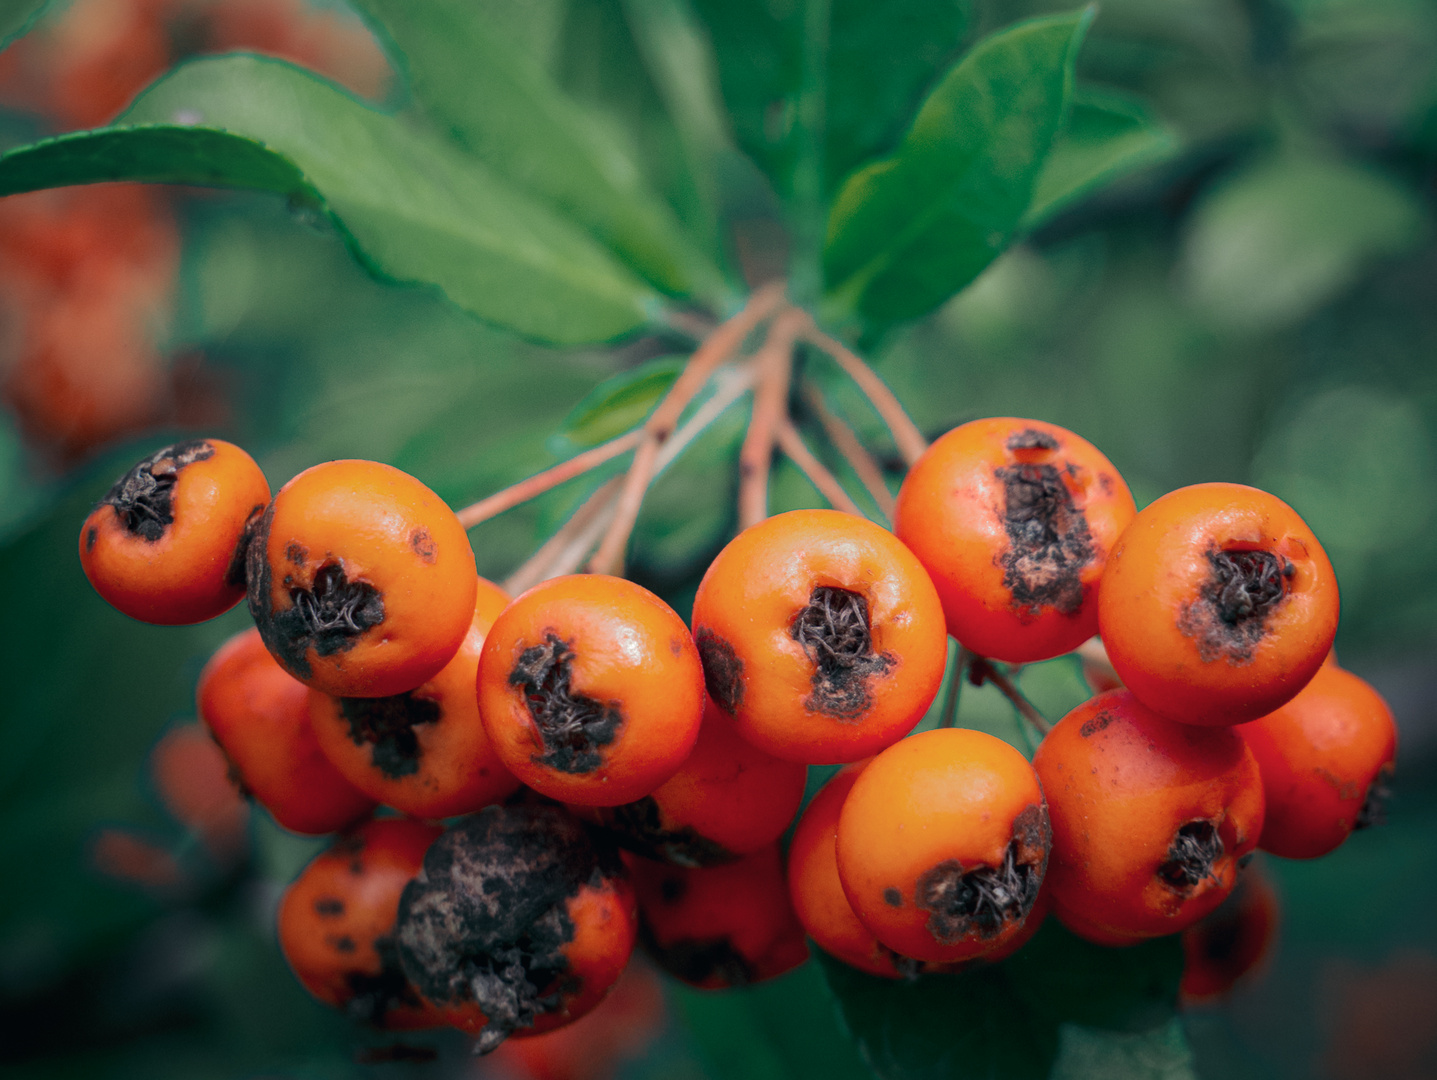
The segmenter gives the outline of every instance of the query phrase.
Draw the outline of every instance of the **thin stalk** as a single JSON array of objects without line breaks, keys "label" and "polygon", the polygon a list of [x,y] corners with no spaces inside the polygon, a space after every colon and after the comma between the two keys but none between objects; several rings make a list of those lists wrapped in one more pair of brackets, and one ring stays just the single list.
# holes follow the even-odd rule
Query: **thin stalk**
[{"label": "thin stalk", "polygon": [[973,657],[968,665],[974,685],[980,685],[985,681],[992,683],[1013,706],[1022,717],[1027,721],[1042,735],[1046,735],[1053,726],[1042,714],[1018,689],[1006,673],[999,671],[993,663],[985,658]]},{"label": "thin stalk", "polygon": [[965,669],[969,656],[965,648],[955,640],[952,669],[943,704],[938,728],[951,728],[955,726],[960,702],[962,683],[965,677]]},{"label": "thin stalk", "polygon": [[589,471],[637,446],[643,436],[643,428],[637,428],[513,485],[458,511],[456,515],[465,529],[470,529],[485,521]]},{"label": "thin stalk", "polygon": [[561,528],[503,582],[504,589],[514,596],[547,579],[570,571],[560,568],[568,563],[567,556],[575,546],[582,546],[586,555],[611,519],[623,478],[616,476],[607,481],[592,493]]},{"label": "thin stalk", "polygon": [[830,355],[870,402],[888,427],[901,456],[911,466],[927,448],[927,442],[893,393],[869,365],[839,341],[814,326],[810,326],[803,335],[806,340]]},{"label": "thin stalk", "polygon": [[752,362],[758,375],[751,418],[740,452],[739,467],[740,477],[738,501],[740,530],[756,524],[768,516],[768,480],[778,429],[787,417],[787,403],[791,377],[793,348],[803,315],[795,309],[788,309],[777,317]]},{"label": "thin stalk", "polygon": [[778,426],[776,433],[776,441],[779,447],[798,467],[834,509],[860,517],[864,516],[861,510],[831,471],[819,461],[805,443],[790,418],[785,417]]},{"label": "thin stalk", "polygon": [[896,501],[888,487],[879,464],[847,423],[829,408],[820,390],[811,383],[805,383],[803,390],[804,401],[815,415],[829,440],[853,470],[882,514],[891,522],[896,515]]}]

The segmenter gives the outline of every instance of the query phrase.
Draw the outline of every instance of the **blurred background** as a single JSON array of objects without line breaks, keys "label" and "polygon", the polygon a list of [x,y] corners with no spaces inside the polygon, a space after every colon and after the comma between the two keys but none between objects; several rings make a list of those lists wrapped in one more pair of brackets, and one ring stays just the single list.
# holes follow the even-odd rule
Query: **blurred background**
[{"label": "blurred background", "polygon": [[[500,1075],[538,1077],[792,1075],[792,1041],[813,1042],[832,1019],[788,1013],[789,1032],[764,1025],[816,970],[721,1000],[633,975],[606,1020],[556,1064],[511,1052],[473,1065],[458,1039],[392,1046],[311,1002],[289,975],[272,939],[274,899],[319,845],[208,793],[192,731],[194,681],[209,652],[246,622],[241,610],[202,626],[166,630],[127,621],[89,590],[74,551],[84,513],[135,458],[185,432],[218,435],[248,447],[276,487],[309,464],[336,457],[378,458],[414,473],[457,507],[572,452],[556,430],[600,381],[675,347],[647,338],[604,349],[550,351],[485,328],[426,291],[383,286],[366,277],[328,226],[267,196],[107,184],[0,200],[0,591],[9,612],[0,750],[0,1063],[9,1076]],[[1222,1003],[1189,1009],[1183,1019],[1200,1077],[1437,1077],[1437,636],[1437,7],[1428,0],[1105,0],[1078,63],[1085,84],[1138,99],[1172,137],[1161,159],[1051,218],[934,315],[868,342],[868,355],[930,436],[978,415],[1032,415],[1079,431],[1116,462],[1142,505],[1176,486],[1215,479],[1256,484],[1291,502],[1327,546],[1343,589],[1339,658],[1388,696],[1402,732],[1389,822],[1313,864],[1266,859],[1281,913],[1266,964]],[[374,101],[403,106],[402,88],[367,30],[342,4],[284,0],[78,0],[53,4],[33,30],[0,55],[0,148],[107,120],[168,66],[195,54],[252,49],[303,63]],[[979,35],[1053,6],[993,0],[834,0],[850,31],[832,40],[830,114],[862,116],[833,157],[831,183],[895,137],[933,79]],[[799,5],[789,0],[693,0],[712,46],[739,153],[717,164],[735,260],[752,279],[782,267],[784,71]],[[677,147],[620,0],[549,2],[537,47],[561,81],[631,145],[681,211],[686,204]],[[699,573],[733,528],[731,477],[744,417],[713,428],[658,485],[636,535],[632,573],[687,614]],[[503,578],[582,494],[561,490],[472,533],[481,574]],[[1082,693],[1069,660],[1025,674],[1028,691],[1055,717]],[[966,695],[962,722],[1010,732],[1007,708],[987,689]],[[824,504],[797,472],[779,464],[774,509]],[[883,429],[856,397],[843,402],[880,447]],[[875,94],[863,74],[879,63],[901,71]]]}]

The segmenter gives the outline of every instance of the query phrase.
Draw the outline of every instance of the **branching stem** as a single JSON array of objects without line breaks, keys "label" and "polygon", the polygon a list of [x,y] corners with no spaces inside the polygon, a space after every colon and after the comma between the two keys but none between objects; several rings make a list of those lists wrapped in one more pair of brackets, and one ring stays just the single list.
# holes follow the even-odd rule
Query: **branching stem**
[{"label": "branching stem", "polygon": [[867,363],[840,342],[810,323],[803,335],[806,340],[830,355],[868,399],[888,427],[901,456],[910,467],[927,448],[927,442],[892,392]]},{"label": "branching stem", "polygon": [[777,317],[752,362],[757,372],[757,383],[751,420],[740,451],[739,526],[742,530],[768,517],[768,482],[773,452],[780,426],[787,420],[787,402],[791,376],[793,347],[803,322],[807,317],[797,309],[788,308]]},{"label": "branching stem", "polygon": [[986,681],[992,683],[1009,701],[1021,716],[1031,724],[1042,735],[1046,735],[1053,727],[1037,708],[1020,692],[1007,674],[1001,671],[988,659],[971,655],[968,666],[970,680],[976,687]]},{"label": "branching stem", "polygon": [[817,419],[829,440],[853,470],[882,514],[892,521],[896,512],[896,502],[884,479],[881,467],[848,424],[829,408],[820,390],[812,384],[805,384],[803,390],[804,401]]},{"label": "branching stem", "polygon": [[784,417],[777,428],[776,439],[779,448],[793,461],[833,508],[857,516],[863,516],[861,510],[831,471],[819,461],[805,443],[800,433],[789,418]]},{"label": "branching stem", "polygon": [[458,511],[457,515],[464,528],[470,529],[487,520],[589,471],[637,446],[643,436],[643,428],[637,428],[513,485]]}]

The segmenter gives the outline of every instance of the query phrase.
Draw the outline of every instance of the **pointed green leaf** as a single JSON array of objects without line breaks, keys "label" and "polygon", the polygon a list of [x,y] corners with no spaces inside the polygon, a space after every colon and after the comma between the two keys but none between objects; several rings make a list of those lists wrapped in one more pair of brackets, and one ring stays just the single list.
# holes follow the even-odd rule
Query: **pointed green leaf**
[{"label": "pointed green leaf", "polygon": [[396,281],[436,285],[456,304],[485,320],[538,339],[566,343],[606,340],[642,327],[657,297],[591,238],[442,141],[286,63],[254,57],[234,56],[193,62],[179,69],[147,91],[115,127],[68,135],[15,150],[0,158],[0,194],[113,179],[242,187],[277,192],[300,204],[322,208],[340,226],[356,255],[374,274]]},{"label": "pointed green leaf", "polygon": [[614,140],[605,137],[606,128],[556,84],[531,49],[525,48],[484,5],[467,0],[357,0],[357,6],[388,40],[418,102],[441,125],[493,169],[578,222],[655,285],[669,293],[715,295],[723,286],[716,269],[693,247],[676,218],[648,186],[635,163]]},{"label": "pointed green leaf", "polygon": [[1155,119],[1142,101],[1123,94],[1081,87],[1074,95],[1073,109],[1066,128],[1055,142],[1038,177],[1033,200],[1023,221],[1023,230],[1034,229],[1102,185],[1122,175],[1173,158],[1181,143],[1173,132]]},{"label": "pointed green leaf", "polygon": [[878,323],[915,317],[937,306],[968,283],[1010,242],[1031,202],[1034,184],[1069,103],[1076,54],[1092,16],[1091,9],[1073,14],[1029,20],[985,39],[951,70],[925,102],[895,153],[854,173],[839,193],[830,215],[824,270],[829,293],[835,303]]},{"label": "pointed green leaf", "polygon": [[688,357],[661,357],[615,375],[601,383],[574,408],[561,426],[559,434],[573,445],[583,447],[595,446],[619,435],[642,423],[677,378]]}]

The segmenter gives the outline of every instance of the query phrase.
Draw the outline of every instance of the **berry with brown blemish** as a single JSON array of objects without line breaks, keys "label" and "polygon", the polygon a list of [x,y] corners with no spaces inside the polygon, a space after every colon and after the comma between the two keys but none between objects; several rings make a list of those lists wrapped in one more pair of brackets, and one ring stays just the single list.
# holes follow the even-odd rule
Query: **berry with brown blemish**
[{"label": "berry with brown blemish", "polygon": [[1002,417],[971,421],[940,437],[909,471],[898,496],[895,531],[928,570],[941,598],[949,632],[977,655],[1013,662],[1039,661],[1070,651],[1097,632],[1097,595],[1108,554],[1137,509],[1128,488],[1110,461],[1088,442],[1059,426],[1032,420]]},{"label": "berry with brown blemish", "polygon": [[298,979],[318,999],[371,1026],[392,1030],[438,1027],[446,1021],[443,1013],[423,1001],[400,969],[394,935],[401,892],[419,871],[426,850],[442,831],[439,827],[401,818],[370,820],[339,839],[330,849],[313,859],[281,897],[277,922],[281,950]]},{"label": "berry with brown blemish", "polygon": [[148,455],[117,481],[86,519],[80,534],[79,555],[85,574],[100,595],[120,611],[142,621],[165,625],[193,624],[220,615],[244,597],[243,557],[253,525],[270,500],[269,486],[257,463],[240,448],[217,438],[179,442]]},{"label": "berry with brown blemish", "polygon": [[266,649],[257,630],[252,629],[231,637],[214,655],[201,673],[197,690],[198,713],[230,763],[232,775],[242,790],[268,809],[281,826],[298,833],[318,835],[344,828],[372,811],[376,802],[348,781],[322,752],[310,720],[307,688],[282,669]]},{"label": "berry with brown blemish", "polygon": [[1237,484],[1211,483],[1179,489],[1160,498],[1140,512],[1114,548],[1103,583],[1098,611],[1103,641],[1116,674],[1145,704],[1168,718],[1190,724],[1224,726],[1255,720],[1291,700],[1321,667],[1335,636],[1339,609],[1338,586],[1330,562],[1314,534],[1291,508],[1267,492]]},{"label": "berry with brown blemish", "polygon": [[459,822],[429,849],[419,876],[403,891],[396,937],[402,968],[423,996],[445,1012],[447,1022],[477,1037],[476,1053],[490,1052],[512,1033],[540,1033],[564,1025],[593,1009],[618,979],[631,954],[638,929],[633,890],[615,851],[559,806],[525,805],[487,808]]},{"label": "berry with brown blemish", "polygon": [[923,715],[941,683],[947,648],[941,604],[922,565],[894,535],[869,521],[836,511],[804,510],[777,515],[743,531],[720,552],[701,581],[694,604],[694,623],[710,696],[732,719],[741,737],[773,756],[808,764],[853,762],[880,750],[907,734]]},{"label": "berry with brown blemish", "polygon": [[1392,713],[1381,695],[1365,680],[1336,666],[1324,666],[1293,699],[1269,715],[1235,728],[1257,757],[1266,799],[1266,817],[1258,847],[1285,858],[1316,858],[1340,846],[1352,831],[1382,822],[1386,785],[1395,764],[1397,733]]},{"label": "berry with brown blemish", "polygon": [[1074,933],[1102,944],[1124,944],[1182,930],[1213,910],[1231,892],[1240,867],[1256,846],[1263,827],[1264,798],[1257,760],[1235,731],[1178,724],[1159,716],[1127,690],[1102,693],[1065,716],[1044,739],[1033,761],[1047,797],[1053,832],[1053,851],[1046,882],[1057,918]]},{"label": "berry with brown blemish", "polygon": [[771,844],[732,863],[709,868],[683,868],[626,855],[625,860],[632,873],[639,904],[641,941],[647,953],[667,972],[690,985],[710,989],[751,985],[777,976],[801,964],[809,956],[804,931],[793,910],[786,883],[783,862],[776,844]]},{"label": "berry with brown blemish", "polygon": [[269,650],[288,671],[311,687],[335,696],[384,697],[408,692],[437,674],[457,652],[472,622],[477,584],[473,553],[463,527],[448,506],[417,479],[379,462],[351,460],[322,463],[299,474],[281,489],[255,529],[247,560],[249,608]]},{"label": "berry with brown blemish", "polygon": [[482,722],[475,690],[479,658],[485,636],[509,600],[501,588],[480,578],[472,626],[458,652],[438,674],[415,689],[402,694],[376,698],[337,698],[312,690],[309,697],[310,718],[320,746],[332,763],[353,785],[381,803],[416,817],[438,819],[468,813],[508,797],[520,785],[495,752]]},{"label": "berry with brown blemish", "polygon": [[575,808],[576,814],[609,830],[621,847],[648,858],[689,867],[720,865],[776,842],[795,818],[803,799],[807,767],[772,757],[739,738],[731,719],[710,701],[693,750],[676,773],[643,799],[613,807]]},{"label": "berry with brown blemish", "polygon": [[[903,956],[938,963],[964,962],[1001,949],[1022,931],[1037,899],[1049,857],[1051,835],[1042,787],[1032,767],[1017,750],[991,735],[964,729],[938,729],[906,738],[875,757],[857,778],[841,809],[835,850],[839,877],[854,914],[879,942]],[[900,903],[894,906],[890,889],[898,891]]]},{"label": "berry with brown blemish", "polygon": [[603,575],[571,575],[546,581],[520,596],[495,620],[482,649],[477,682],[480,713],[490,738],[502,761],[522,782],[550,798],[585,806],[617,806],[646,797],[676,773],[693,748],[703,715],[705,696],[698,650],[679,616],[654,594],[629,581]]}]

